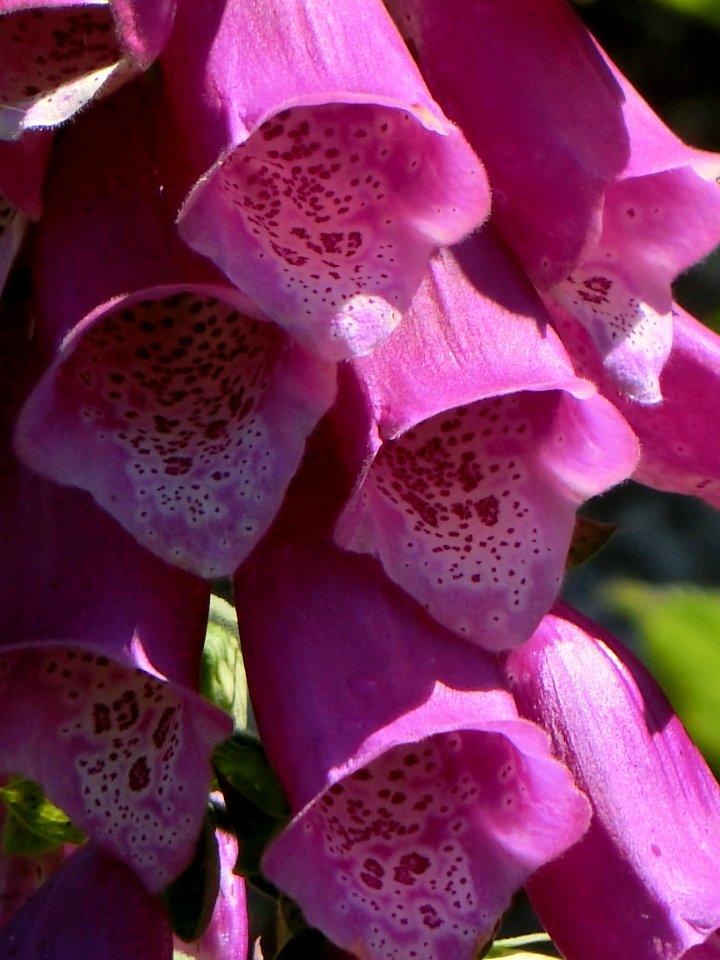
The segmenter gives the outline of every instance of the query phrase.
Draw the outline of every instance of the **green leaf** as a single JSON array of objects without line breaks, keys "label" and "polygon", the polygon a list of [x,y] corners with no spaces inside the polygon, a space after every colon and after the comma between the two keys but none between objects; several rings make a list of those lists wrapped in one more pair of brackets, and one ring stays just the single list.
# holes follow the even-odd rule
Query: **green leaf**
[{"label": "green leaf", "polygon": [[571,569],[576,567],[588,560],[602,549],[617,529],[617,524],[603,522],[586,516],[577,515],[572,539],[566,560],[566,569]]},{"label": "green leaf", "polygon": [[257,738],[247,733],[237,732],[217,746],[213,755],[213,762],[217,770],[229,783],[233,788],[264,813],[276,818],[286,818],[289,812],[288,804],[278,780],[268,761],[263,746]]},{"label": "green leaf", "polygon": [[203,696],[232,716],[237,727],[246,728],[248,719],[248,701],[247,682],[240,647],[236,617],[234,606],[214,594],[211,598],[208,623],[201,665],[200,688]]},{"label": "green leaf", "polygon": [[495,940],[485,956],[491,960],[531,960],[548,960],[548,956],[557,956],[557,954],[523,949],[528,946],[540,945],[554,949],[552,942],[548,934],[543,932],[539,932],[530,934]]},{"label": "green leaf", "polygon": [[163,890],[161,896],[169,916],[173,930],[180,939],[186,942],[190,942],[200,937],[205,931],[211,919],[215,902],[219,889],[219,874],[220,870],[218,846],[212,817],[208,814],[205,819],[192,861],[181,875]]},{"label": "green leaf", "polygon": [[219,783],[225,799],[226,811],[238,840],[239,852],[235,872],[262,885],[261,859],[267,845],[286,823],[289,815],[289,808],[281,787],[267,760],[263,747],[257,739],[248,734],[238,732],[218,746],[214,752],[213,759]]},{"label": "green leaf", "polygon": [[720,724],[716,721],[720,713],[720,688],[716,680],[720,673],[720,591],[705,590],[690,586],[659,587],[631,581],[616,581],[607,591],[610,602],[636,627],[640,640],[640,654],[664,690],[691,736],[716,772],[720,771]]},{"label": "green leaf", "polygon": [[19,854],[36,856],[53,850],[65,844],[81,844],[85,839],[84,835],[74,827],[67,816],[46,798],[41,787],[29,779],[17,777],[12,779],[6,786],[0,788],[0,797],[6,805],[8,813],[3,834],[2,850],[5,855]]}]

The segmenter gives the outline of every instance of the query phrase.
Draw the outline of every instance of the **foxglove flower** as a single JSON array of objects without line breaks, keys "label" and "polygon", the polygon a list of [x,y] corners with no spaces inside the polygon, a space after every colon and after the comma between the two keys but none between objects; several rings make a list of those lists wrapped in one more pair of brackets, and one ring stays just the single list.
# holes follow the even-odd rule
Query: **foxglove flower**
[{"label": "foxglove flower", "polygon": [[563,956],[571,960],[599,960],[617,956],[667,960],[716,958],[720,944],[720,897],[716,872],[720,857],[720,788],[652,678],[620,644],[599,628],[564,607],[545,619],[529,643],[510,654],[506,670],[521,713],[541,724],[551,733],[557,755],[573,772],[576,782],[593,803],[593,820],[585,837],[556,861],[541,868],[527,884],[533,905]]},{"label": "foxglove flower", "polygon": [[366,438],[352,459],[361,466],[359,480],[336,528],[339,545],[379,557],[387,574],[447,627],[496,651],[524,642],[555,599],[563,573],[577,508],[585,500],[630,475],[638,457],[635,437],[612,405],[587,381],[578,378],[534,291],[489,226],[451,252],[437,255],[403,325],[369,357],[354,360],[342,397],[355,390],[354,406],[346,399],[337,412],[341,434]]},{"label": "foxglove flower", "polygon": [[615,403],[639,438],[641,455],[633,479],[650,486],[668,492],[694,495],[720,509],[720,445],[717,441],[716,411],[720,403],[720,338],[676,305],[673,309],[673,350],[660,378],[664,403],[652,406],[639,405],[618,394],[614,384],[602,367],[585,331],[566,317],[560,318],[559,329],[575,360],[578,372],[596,382],[604,394]]},{"label": "foxglove flower", "polygon": [[272,318],[315,349],[334,358],[367,353],[391,331],[409,305],[435,246],[456,242],[485,219],[490,199],[483,168],[459,131],[436,106],[380,0],[335,0],[331,6],[311,0],[269,0],[260,4],[234,0],[206,7],[187,0],[180,2],[175,27],[162,61],[166,81],[196,160],[199,179],[181,211],[178,226],[190,246],[209,257]]},{"label": "foxglove flower", "polygon": [[[587,808],[562,766],[551,760],[546,739],[537,727],[520,719],[491,657],[441,628],[387,579],[373,559],[340,551],[330,543],[328,516],[338,502],[333,465],[321,457],[310,468],[278,524],[238,572],[235,583],[244,658],[261,736],[290,800],[294,818],[268,849],[262,862],[266,875],[299,903],[309,924],[319,928],[342,948],[372,960],[471,958],[489,937],[516,888],[541,864],[558,855],[581,835],[587,825]],[[323,504],[318,506],[317,475],[323,475]]]},{"label": "foxglove flower", "polygon": [[176,237],[171,214],[183,157],[172,151],[172,131],[163,120],[163,105],[149,84],[137,82],[78,121],[62,138],[49,179],[46,209],[35,249],[39,341],[56,355],[29,400],[18,425],[17,449],[28,464],[58,481],[83,487],[145,546],[169,562],[209,578],[230,573],[268,527],[302,455],[306,436],[332,400],[335,390],[335,365],[307,354],[264,316],[255,304],[217,275],[213,267],[184,248]]},{"label": "foxglove flower", "polygon": [[656,403],[662,398],[657,379],[672,346],[671,281],[678,273],[708,253],[720,240],[720,158],[685,146],[659,120],[620,73],[605,59],[564,0],[515,0],[500,4],[485,0],[468,5],[458,0],[440,6],[427,0],[388,0],[388,5],[414,51],[432,93],[461,127],[485,164],[493,187],[493,219],[522,261],[531,278],[558,312],[567,313],[588,330],[609,374],[621,392],[640,403]]},{"label": "foxglove flower", "polygon": [[147,69],[160,51],[168,35],[174,11],[174,0],[0,0],[0,48],[4,52],[0,61],[0,140],[15,140],[26,130],[56,126],[69,118],[96,97],[114,90],[134,75]]},{"label": "foxglove flower", "polygon": [[9,272],[24,237],[29,220],[38,220],[41,212],[41,190],[51,139],[49,134],[40,132],[28,135],[17,143],[7,143],[0,141],[0,295],[3,289]]},{"label": "foxglove flower", "polygon": [[94,957],[111,960],[172,960],[172,935],[161,901],[149,893],[130,869],[90,842],[71,855],[66,861],[0,932],[0,954],[7,960],[67,960],[71,958]]},{"label": "foxglove flower", "polygon": [[[207,615],[208,587],[199,579],[166,565],[141,548],[81,491],[60,487],[32,474],[12,459],[7,428],[20,397],[4,395],[0,404],[2,432],[0,486],[0,716],[3,767],[40,783],[48,796],[86,834],[135,871],[150,891],[158,891],[183,870],[193,854],[206,806],[212,748],[231,731],[228,717],[195,694]],[[6,343],[1,353],[3,394],[21,390],[35,346]],[[5,317],[9,331],[18,317]],[[24,331],[16,322],[18,342]]]}]

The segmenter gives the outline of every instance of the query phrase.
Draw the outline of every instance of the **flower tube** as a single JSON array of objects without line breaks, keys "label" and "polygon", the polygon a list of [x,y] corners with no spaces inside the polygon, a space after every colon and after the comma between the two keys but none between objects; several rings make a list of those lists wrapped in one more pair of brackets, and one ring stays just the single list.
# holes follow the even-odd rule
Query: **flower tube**
[{"label": "flower tube", "polygon": [[486,165],[493,189],[493,219],[553,309],[567,314],[588,330],[609,375],[623,394],[645,405],[661,400],[658,378],[672,345],[671,280],[720,242],[720,157],[684,145],[664,125],[596,46],[565,0],[514,0],[501,4],[484,0],[468,5],[458,0],[440,6],[425,0],[387,0],[405,39],[411,44],[431,91],[461,128]]},{"label": "flower tube", "polygon": [[[587,823],[585,803],[563,768],[549,757],[547,740],[536,726],[520,719],[490,656],[439,627],[408,597],[387,580],[374,559],[342,552],[331,544],[328,517],[338,504],[335,466],[321,455],[290,495],[290,504],[273,530],[234,577],[239,620],[250,690],[262,739],[290,800],[294,818],[266,851],[262,869],[277,886],[298,901],[308,921],[349,952],[375,960],[468,958],[488,940],[515,890],[537,866],[558,855],[581,835]],[[318,507],[316,476],[323,475],[322,506]]]},{"label": "flower tube", "polygon": [[506,671],[521,714],[541,724],[552,735],[556,756],[566,764],[593,805],[593,817],[588,832],[577,845],[533,875],[527,888],[535,909],[564,957],[592,960],[620,957],[709,960],[717,955],[720,939],[720,896],[717,883],[717,866],[720,855],[720,788],[651,676],[619,643],[596,626],[563,606],[545,619],[532,640],[508,656]]},{"label": "flower tube", "polygon": [[53,358],[20,417],[15,445],[26,463],[57,481],[85,488],[142,544],[167,561],[208,578],[231,573],[268,526],[302,455],[306,436],[333,399],[336,367],[307,353],[268,320],[258,307],[179,241],[172,221],[175,197],[183,182],[182,153],[176,150],[159,92],[150,82],[137,82],[78,121],[59,144],[48,185],[46,209],[35,252],[39,344]]},{"label": "flower tube", "polygon": [[[83,492],[53,484],[22,467],[11,454],[8,429],[31,374],[34,342],[26,340],[17,316],[5,317],[2,360],[0,508],[0,717],[3,768],[39,782],[47,794],[84,833],[131,868],[151,891],[158,891],[181,872],[192,857],[206,808],[212,748],[231,731],[229,717],[196,695],[207,614],[209,586],[196,577],[169,566],[144,550]],[[9,332],[15,332],[16,343],[9,342]]]},{"label": "flower tube", "polygon": [[329,6],[316,0],[273,0],[260,3],[235,0],[203,7],[190,0],[180,3],[175,28],[162,61],[169,92],[201,175],[178,216],[180,232],[190,245],[213,260],[269,316],[315,350],[334,358],[367,353],[393,329],[411,302],[433,248],[459,240],[484,220],[490,204],[484,170],[457,127],[448,121],[431,98],[414,63],[379,0],[337,0]]},{"label": "flower tube", "polygon": [[0,953],[8,960],[61,960],[91,956],[111,960],[172,960],[172,935],[161,901],[148,893],[138,878],[127,867],[90,842],[71,855],[66,861],[0,932]]},{"label": "flower tube", "polygon": [[634,436],[615,409],[588,381],[578,378],[535,293],[490,226],[457,247],[437,255],[403,325],[369,357],[355,360],[345,375],[346,388],[335,413],[339,435],[365,438],[365,445],[349,454],[359,471],[358,481],[337,525],[336,538],[341,547],[378,556],[388,574],[445,626],[496,651],[525,641],[556,598],[578,509],[581,502],[629,476],[639,455]]}]

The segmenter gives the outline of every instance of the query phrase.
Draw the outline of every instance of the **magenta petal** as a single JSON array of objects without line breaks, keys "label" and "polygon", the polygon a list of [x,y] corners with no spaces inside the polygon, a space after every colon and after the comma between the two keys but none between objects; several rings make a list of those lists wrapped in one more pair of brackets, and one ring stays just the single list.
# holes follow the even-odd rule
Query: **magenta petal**
[{"label": "magenta petal", "polygon": [[191,2],[180,5],[177,24],[163,61],[177,115],[184,124],[203,174],[180,212],[179,228],[190,246],[209,257],[272,318],[315,349],[333,358],[367,353],[388,334],[408,307],[434,247],[457,241],[484,220],[490,204],[483,168],[457,128],[448,121],[430,97],[418,71],[379,0],[344,0],[333,4],[332,13],[303,0],[252,4],[231,0],[209,30],[205,12]]},{"label": "magenta petal", "polygon": [[209,926],[199,940],[189,943],[176,940],[176,945],[183,954],[203,960],[246,960],[248,947],[248,926],[246,910],[245,880],[233,872],[238,856],[238,844],[235,836],[216,831],[220,860],[220,887]]},{"label": "magenta petal", "polygon": [[171,174],[165,175],[163,131],[172,136],[153,86],[135,84],[79,120],[61,141],[48,186],[46,215],[39,231],[37,263],[38,337],[48,350],[60,344],[52,363],[28,401],[17,428],[17,448],[26,463],[58,481],[87,489],[139,542],[169,562],[208,577],[230,573],[267,528],[300,461],[307,436],[331,402],[335,391],[335,365],[307,354],[261,314],[256,305],[216,276],[216,270],[182,247],[176,237],[165,194],[176,189]]},{"label": "magenta petal", "polygon": [[190,688],[196,687],[207,616],[209,589],[205,582],[160,561],[142,548],[83,492],[54,484],[25,469],[13,459],[8,435],[15,412],[27,390],[27,381],[34,379],[35,343],[28,336],[20,315],[2,315],[3,344],[0,353],[0,487],[0,645],[55,638],[102,648],[108,656],[136,664],[138,643],[157,671]]},{"label": "magenta petal", "polygon": [[540,723],[552,734],[557,756],[567,764],[593,804],[593,820],[586,836],[558,860],[540,869],[528,884],[532,902],[562,955],[570,960],[600,960],[612,956],[674,960],[685,956],[706,960],[716,956],[720,939],[720,896],[717,883],[717,867],[720,856],[720,788],[652,678],[620,644],[590,622],[563,608],[557,615],[547,617],[530,642],[510,655],[506,669],[522,714]]},{"label": "magenta petal", "polygon": [[625,167],[630,149],[621,113],[622,94],[597,49],[565,0],[504,0],[478,0],[469,5],[463,0],[388,0],[388,5],[404,37],[411,44],[432,93],[458,122],[487,167],[493,191],[493,221],[514,249],[533,280],[542,288],[564,279],[599,232],[604,189]]},{"label": "magenta petal", "polygon": [[[687,147],[674,136],[596,46],[564,0],[513,0],[500,4],[485,0],[468,5],[456,0],[439,6],[426,0],[389,0],[389,7],[414,51],[432,92],[458,122],[486,165],[493,188],[493,220],[519,257],[534,282],[589,330],[611,377],[626,396],[645,405],[660,402],[658,377],[669,352],[671,337],[670,284],[678,273],[707,254],[720,240],[720,157]],[[602,300],[587,298],[596,294],[598,281],[604,284]]]},{"label": "magenta petal", "polygon": [[84,832],[135,870],[150,890],[159,891],[186,866],[194,850],[205,809],[210,778],[209,756],[214,745],[230,733],[227,716],[189,691],[82,646],[37,642],[18,646],[6,645],[0,651],[0,724],[4,735],[3,765],[41,783],[50,799]]},{"label": "magenta petal", "polygon": [[168,35],[174,11],[174,3],[166,0],[34,0],[0,0],[0,46],[3,50],[0,73],[0,139],[13,140],[26,130],[55,126],[65,121],[98,95],[111,92],[134,75],[146,69],[158,54]]},{"label": "magenta petal", "polygon": [[231,573],[266,530],[281,503],[286,486],[300,462],[306,438],[331,401],[335,387],[335,369],[288,342],[279,330],[255,317],[255,308],[239,294],[197,285],[191,290],[174,287],[149,290],[110,302],[85,318],[65,341],[54,362],[31,395],[18,422],[16,446],[25,463],[58,481],[83,487],[142,544],[167,561],[208,578]]},{"label": "magenta petal", "polygon": [[5,960],[78,960],[90,957],[107,960],[170,960],[172,953],[171,931],[161,902],[149,894],[129,869],[91,843],[70,856],[66,862],[42,887],[0,934],[0,953]]},{"label": "magenta petal", "polygon": [[[489,649],[506,649],[526,640],[555,598],[563,572],[577,508],[583,500],[628,477],[638,459],[635,438],[613,407],[576,376],[536,297],[520,273],[486,230],[483,239],[472,238],[459,249],[457,262],[448,251],[436,258],[404,324],[373,356],[354,363],[354,370],[368,410],[367,443],[360,479],[337,525],[336,539],[345,548],[378,556],[390,577],[417,599],[438,621]],[[468,275],[461,268],[467,261],[476,265]],[[347,413],[337,413],[341,429]]]},{"label": "magenta petal", "polygon": [[[562,767],[550,759],[546,740],[537,728],[519,719],[490,656],[454,638],[386,579],[372,559],[344,553],[323,540],[312,498],[314,472],[307,475],[311,498],[300,497],[235,578],[243,651],[259,727],[271,760],[287,790],[296,816],[264,856],[263,867],[269,878],[298,901],[309,921],[342,947],[365,957],[470,958],[487,939],[517,886],[540,864],[559,854],[585,830],[587,808]],[[325,507],[334,500],[330,466],[323,466]]]},{"label": "magenta petal", "polygon": [[694,495],[720,508],[720,446],[715,412],[720,402],[720,338],[676,305],[673,309],[673,349],[661,377],[663,403],[650,407],[638,405],[618,394],[615,386],[601,366],[584,332],[565,315],[558,315],[560,333],[578,362],[580,371],[598,383],[599,387],[616,405],[638,436],[641,456],[633,479],[663,491]]}]

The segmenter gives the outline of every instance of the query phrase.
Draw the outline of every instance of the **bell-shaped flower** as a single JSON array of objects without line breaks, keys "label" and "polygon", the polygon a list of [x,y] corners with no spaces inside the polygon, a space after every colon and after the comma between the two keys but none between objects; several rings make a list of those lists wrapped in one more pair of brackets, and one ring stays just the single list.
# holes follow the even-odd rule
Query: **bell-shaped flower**
[{"label": "bell-shaped flower", "polygon": [[107,960],[172,960],[172,935],[162,902],[148,892],[130,869],[94,844],[88,843],[69,857],[66,861],[0,932],[0,955],[6,960],[67,960],[90,957]]},{"label": "bell-shaped flower", "polygon": [[41,212],[41,190],[46,163],[51,143],[51,135],[41,132],[26,135],[19,142],[7,143],[0,140],[0,295],[3,289],[9,272],[25,235],[29,220],[38,220]]},{"label": "bell-shaped flower", "polygon": [[173,0],[0,0],[0,140],[16,140],[25,130],[53,127],[65,121],[94,99],[119,87],[131,77],[147,69],[160,52],[171,27],[175,4]]},{"label": "bell-shaped flower", "polygon": [[610,376],[625,395],[642,403],[655,403],[661,399],[658,378],[672,343],[671,282],[678,273],[708,253],[720,240],[720,157],[686,147],[664,125],[594,43],[565,0],[480,0],[470,5],[458,0],[439,5],[428,0],[388,0],[388,6],[413,50],[432,93],[459,124],[485,164],[493,187],[493,218],[537,286],[554,303],[588,330]]},{"label": "bell-shaped flower", "polygon": [[48,181],[45,213],[35,248],[37,338],[53,358],[22,413],[17,432],[17,449],[27,464],[60,482],[84,487],[141,543],[167,561],[209,578],[231,573],[268,526],[302,455],[306,437],[335,395],[335,365],[307,353],[263,315],[256,305],[178,241],[172,219],[178,180],[182,181],[182,155],[176,152],[156,86],[139,80],[76,121],[58,146]]},{"label": "bell-shaped flower", "polygon": [[562,766],[550,758],[547,739],[536,726],[519,718],[492,657],[441,628],[413,601],[386,578],[375,559],[341,551],[331,543],[329,516],[339,505],[336,467],[323,454],[308,457],[303,481],[290,490],[288,505],[274,529],[236,574],[235,583],[240,630],[251,695],[264,744],[290,800],[294,819],[266,850],[262,866],[269,879],[298,902],[309,924],[318,928],[342,948],[370,960],[446,959],[469,960],[488,939],[517,887],[541,864],[558,855],[582,834],[587,824],[587,806]]},{"label": "bell-shaped flower", "polygon": [[366,440],[350,457],[358,466],[359,480],[336,528],[339,545],[379,557],[388,575],[414,597],[441,623],[492,650],[506,649],[526,640],[554,601],[563,574],[577,508],[586,499],[625,479],[634,469],[638,453],[635,437],[612,405],[587,381],[578,378],[533,289],[489,226],[454,249],[437,254],[402,326],[370,356],[354,360],[346,374],[336,416],[342,432]]},{"label": "bell-shaped flower", "polygon": [[[204,581],[168,565],[146,552],[82,491],[56,485],[28,471],[14,460],[9,443],[9,422],[20,401],[34,348],[15,316],[3,318],[0,423],[0,729],[2,733],[2,768],[35,780],[83,833],[135,870],[148,889],[158,891],[183,870],[192,856],[206,807],[212,748],[231,731],[229,717],[196,695],[207,613],[208,588]],[[7,342],[14,329],[17,343]]]},{"label": "bell-shaped flower", "polygon": [[209,6],[182,0],[162,65],[174,107],[194,154],[199,179],[179,214],[180,233],[193,248],[209,257],[271,317],[317,351],[334,358],[367,353],[393,329],[410,303],[434,247],[458,241],[485,219],[489,208],[489,192],[483,168],[458,128],[448,121],[429,94],[419,72],[380,0],[336,0],[329,6],[306,0],[217,1]]},{"label": "bell-shaped flower", "polygon": [[662,404],[647,406],[638,404],[618,393],[616,386],[603,368],[586,332],[568,317],[559,318],[558,328],[575,361],[579,373],[595,381],[603,393],[612,400],[632,427],[640,442],[640,459],[633,477],[637,481],[660,490],[697,496],[713,506],[720,508],[720,434],[718,430],[716,411],[720,405],[720,337],[688,314],[677,305],[673,306],[673,349],[661,376]]},{"label": "bell-shaped flower", "polygon": [[601,960],[623,956],[646,960],[708,960],[717,956],[720,945],[720,890],[716,881],[720,856],[720,788],[651,676],[620,643],[574,612],[561,608],[546,618],[530,642],[510,654],[505,668],[521,714],[543,725],[552,737],[557,757],[572,770],[575,780],[593,804],[593,819],[583,839],[556,861],[539,869],[527,884],[532,904],[566,960]]}]

